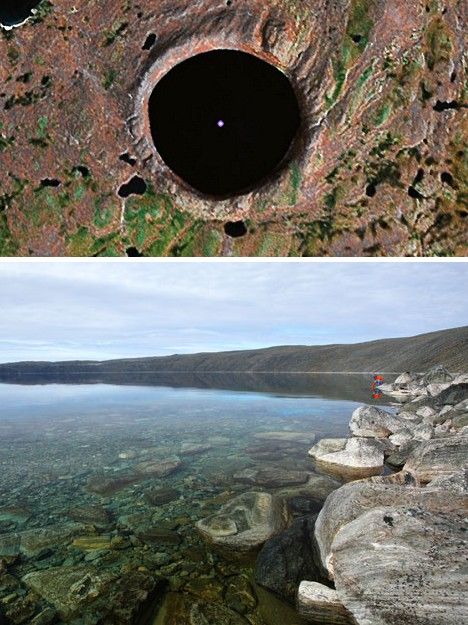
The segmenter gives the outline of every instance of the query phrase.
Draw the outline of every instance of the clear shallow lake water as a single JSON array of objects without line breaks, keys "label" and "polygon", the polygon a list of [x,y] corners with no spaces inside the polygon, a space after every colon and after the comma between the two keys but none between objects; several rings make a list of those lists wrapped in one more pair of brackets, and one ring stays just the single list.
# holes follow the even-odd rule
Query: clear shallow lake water
[{"label": "clear shallow lake water", "polygon": [[[199,623],[279,625],[269,608],[277,600],[252,584],[254,561],[240,563],[227,560],[208,547],[197,533],[195,523],[233,497],[252,488],[279,491],[284,485],[245,484],[234,476],[245,468],[315,471],[306,453],[315,438],[346,435],[351,412],[364,402],[371,403],[370,376],[292,376],[263,376],[261,380],[223,375],[217,382],[218,388],[206,388],[213,380],[186,380],[193,385],[185,388],[179,376],[172,387],[98,384],[77,385],[43,384],[14,385],[0,384],[0,555],[15,583],[3,590],[0,583],[0,608],[12,623],[30,622],[42,610],[51,609],[57,612],[52,622],[88,625],[102,623],[183,625],[194,601],[210,606]],[[130,596],[126,608],[131,616],[107,612],[103,605],[119,605],[119,582],[128,590],[135,581],[124,576],[140,575],[152,589],[146,601]],[[72,580],[104,574],[92,599],[69,595]],[[293,609],[281,603],[273,611],[286,625],[300,623]],[[158,467],[168,461],[180,466],[164,475],[158,474]],[[232,597],[232,582],[248,589],[237,599]],[[12,620],[11,614],[28,614],[25,621]],[[72,578],[57,591],[57,577],[64,580]],[[2,596],[11,596],[7,605],[2,607]],[[13,536],[24,536],[18,547]],[[303,504],[293,514],[303,514]],[[142,604],[146,609],[129,608]]]}]

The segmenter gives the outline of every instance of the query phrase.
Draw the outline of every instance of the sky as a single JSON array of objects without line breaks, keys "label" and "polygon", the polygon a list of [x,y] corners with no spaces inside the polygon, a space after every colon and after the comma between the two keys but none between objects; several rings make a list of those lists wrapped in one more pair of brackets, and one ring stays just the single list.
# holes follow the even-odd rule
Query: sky
[{"label": "sky", "polygon": [[352,343],[383,338],[409,336],[446,328],[468,325],[468,262],[323,262],[187,261],[148,262],[132,261],[116,262],[26,261],[0,261],[0,362],[31,360],[103,359],[256,348],[288,344],[306,344]]}]

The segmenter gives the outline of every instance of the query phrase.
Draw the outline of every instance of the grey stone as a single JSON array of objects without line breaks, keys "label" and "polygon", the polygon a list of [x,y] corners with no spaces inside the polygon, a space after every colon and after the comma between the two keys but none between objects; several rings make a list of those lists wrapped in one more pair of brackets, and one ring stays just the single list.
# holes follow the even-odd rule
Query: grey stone
[{"label": "grey stone", "polygon": [[353,625],[355,622],[352,616],[344,606],[339,597],[337,591],[320,583],[309,581],[302,581],[299,587],[297,597],[297,605],[299,613],[308,618],[311,622],[322,625]]},{"label": "grey stone", "polygon": [[219,512],[197,522],[196,526],[202,536],[210,542],[229,551],[245,552],[258,548],[267,540],[286,527],[289,519],[287,510],[284,500],[266,492],[249,492],[240,495],[221,507]]},{"label": "grey stone", "polygon": [[267,541],[263,546],[256,560],[255,575],[255,581],[266,588],[287,600],[294,602],[299,584],[303,579],[319,580],[321,576],[319,569],[314,559],[314,543],[313,538],[315,517],[302,517],[294,521],[290,527]]},{"label": "grey stone", "polygon": [[430,440],[417,447],[407,460],[404,466],[405,470],[416,474],[421,482],[429,482],[435,478],[449,475],[464,468],[467,464],[468,452],[468,436],[460,433]]},{"label": "grey stone", "polygon": [[349,425],[351,433],[355,436],[362,437],[366,437],[385,438],[405,428],[405,424],[397,417],[377,407],[365,405],[358,408],[353,412]]}]

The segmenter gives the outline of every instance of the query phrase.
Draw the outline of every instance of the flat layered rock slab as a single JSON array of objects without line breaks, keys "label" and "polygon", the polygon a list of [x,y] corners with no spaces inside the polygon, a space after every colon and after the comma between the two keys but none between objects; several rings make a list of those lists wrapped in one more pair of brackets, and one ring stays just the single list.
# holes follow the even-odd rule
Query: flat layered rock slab
[{"label": "flat layered rock slab", "polygon": [[[355,437],[348,439],[325,439],[325,443],[321,441],[309,451],[309,455],[314,458],[318,469],[347,481],[382,474],[384,466],[384,447],[380,441],[370,438]],[[335,449],[339,450],[328,452],[328,449]]]},{"label": "flat layered rock slab", "polygon": [[[0,130],[0,160],[3,176],[0,194],[0,255],[70,255],[83,256],[168,255],[244,256],[260,254],[276,256],[464,255],[466,251],[466,226],[458,195],[463,184],[463,6],[458,3],[424,5],[404,0],[355,0],[340,3],[275,0],[266,4],[257,0],[191,3],[186,0],[143,0],[131,7],[111,0],[90,0],[78,8],[72,0],[42,3],[38,15],[0,37],[2,126]],[[303,125],[286,161],[270,179],[238,196],[217,200],[193,192],[165,167],[151,139],[146,105],[155,85],[173,66],[195,54],[215,49],[232,48],[250,52],[285,72],[299,97]],[[240,223],[240,236],[233,235],[232,224]]]}]

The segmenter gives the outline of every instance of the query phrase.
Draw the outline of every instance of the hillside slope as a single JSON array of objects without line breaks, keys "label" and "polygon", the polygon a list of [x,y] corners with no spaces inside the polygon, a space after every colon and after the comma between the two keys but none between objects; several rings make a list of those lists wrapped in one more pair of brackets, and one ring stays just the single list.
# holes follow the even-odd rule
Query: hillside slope
[{"label": "hillside slope", "polygon": [[433,332],[412,337],[379,340],[362,343],[315,346],[283,346],[252,350],[182,355],[101,361],[27,362],[0,364],[0,381],[11,381],[34,375],[45,381],[50,378],[60,380],[78,377],[100,379],[109,375],[164,372],[181,373],[216,372],[399,372],[407,370],[424,371],[436,364],[442,364],[451,371],[468,371],[468,326]]}]

